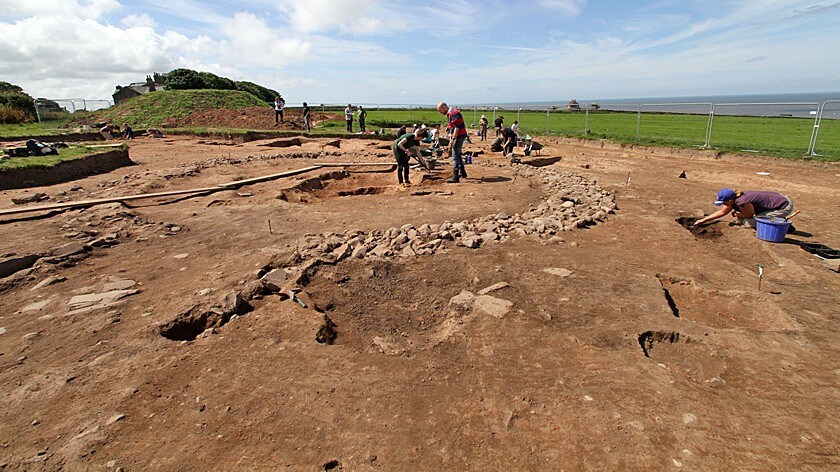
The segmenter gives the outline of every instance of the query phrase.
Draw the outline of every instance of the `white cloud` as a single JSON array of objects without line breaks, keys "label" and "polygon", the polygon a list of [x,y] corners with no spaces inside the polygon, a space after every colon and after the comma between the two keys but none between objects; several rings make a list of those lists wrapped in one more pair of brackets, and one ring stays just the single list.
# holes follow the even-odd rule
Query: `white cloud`
[{"label": "white cloud", "polygon": [[122,5],[116,0],[0,0],[0,11],[9,16],[16,18],[26,18],[34,15],[39,17],[52,16],[90,18],[98,18],[107,13],[117,10]]},{"label": "white cloud", "polygon": [[272,27],[264,20],[251,13],[240,12],[234,15],[233,19],[223,24],[220,31],[227,37],[221,44],[222,49],[220,53],[231,60],[250,65],[260,65],[267,68],[277,68],[285,64],[291,59],[302,59],[308,55],[311,47],[310,43],[297,38],[281,37],[281,30]]},{"label": "white cloud", "polygon": [[381,26],[381,23],[364,16],[381,0],[287,0],[278,6],[280,11],[288,14],[293,29],[307,33],[343,29],[347,31],[353,31],[353,25],[360,20],[366,20],[366,27],[370,27],[375,23]]},{"label": "white cloud", "polygon": [[120,20],[120,24],[124,26],[129,28],[134,27],[141,27],[154,28],[157,26],[157,22],[151,17],[147,14],[143,13],[144,14],[132,14],[125,17]]},{"label": "white cloud", "polygon": [[538,0],[538,5],[542,7],[563,12],[567,16],[571,18],[580,14],[586,6],[587,0]]}]

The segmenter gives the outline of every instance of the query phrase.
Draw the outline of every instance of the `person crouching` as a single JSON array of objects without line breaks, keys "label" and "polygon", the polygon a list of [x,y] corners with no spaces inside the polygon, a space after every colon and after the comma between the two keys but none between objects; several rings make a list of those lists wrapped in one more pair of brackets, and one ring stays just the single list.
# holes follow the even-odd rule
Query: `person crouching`
[{"label": "person crouching", "polygon": [[394,155],[398,166],[397,170],[398,184],[407,186],[411,185],[409,178],[409,155],[412,151],[411,148],[419,145],[421,140],[429,135],[427,129],[418,129],[411,133],[406,133],[400,136],[394,141],[393,146]]},{"label": "person crouching", "polygon": [[[729,214],[738,218],[739,222],[745,226],[752,228],[756,228],[755,217],[766,218],[770,217],[785,218],[794,211],[794,206],[791,200],[786,196],[774,191],[737,191],[730,188],[724,188],[718,192],[714,205],[720,207],[718,211],[695,222],[695,226],[699,226],[723,217]],[[792,227],[789,231],[795,231]]]}]

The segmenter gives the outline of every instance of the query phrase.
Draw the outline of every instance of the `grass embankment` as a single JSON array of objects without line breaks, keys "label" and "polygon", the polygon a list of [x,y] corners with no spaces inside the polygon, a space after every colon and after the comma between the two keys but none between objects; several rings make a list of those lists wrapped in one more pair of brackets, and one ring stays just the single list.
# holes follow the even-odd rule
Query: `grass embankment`
[{"label": "grass embankment", "polygon": [[222,108],[233,109],[257,106],[266,106],[265,102],[248,93],[239,91],[221,90],[171,90],[144,94],[121,103],[113,107],[95,112],[91,119],[101,122],[109,122],[122,126],[123,123],[129,123],[136,129],[165,126],[169,122],[177,122],[185,119],[193,113],[203,111]]},{"label": "grass embankment", "polygon": [[118,147],[96,147],[75,145],[71,145],[67,148],[59,148],[59,155],[18,157],[3,157],[0,161],[0,170],[7,169],[29,167],[50,167],[64,161],[68,161],[83,158],[87,156],[121,149],[125,149],[125,145]]}]

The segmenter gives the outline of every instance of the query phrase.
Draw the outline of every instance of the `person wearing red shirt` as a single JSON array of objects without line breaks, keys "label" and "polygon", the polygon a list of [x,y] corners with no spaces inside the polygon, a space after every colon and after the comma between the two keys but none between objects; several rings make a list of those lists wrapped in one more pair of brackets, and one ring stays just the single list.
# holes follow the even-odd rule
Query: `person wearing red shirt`
[{"label": "person wearing red shirt", "polygon": [[452,152],[453,176],[447,183],[458,183],[461,177],[467,178],[462,157],[463,142],[467,139],[468,135],[463,117],[459,109],[454,107],[450,108],[445,102],[441,102],[436,106],[439,113],[446,115],[448,120],[447,129],[450,139],[450,148]]}]

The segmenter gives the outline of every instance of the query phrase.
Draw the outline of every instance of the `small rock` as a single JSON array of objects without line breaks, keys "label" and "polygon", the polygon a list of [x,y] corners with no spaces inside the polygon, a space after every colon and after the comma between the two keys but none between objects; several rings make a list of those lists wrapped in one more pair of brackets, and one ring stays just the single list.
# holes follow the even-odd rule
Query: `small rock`
[{"label": "small rock", "polygon": [[573,274],[573,272],[567,269],[563,268],[547,268],[542,270],[543,272],[563,278],[565,278]]},{"label": "small rock", "polygon": [[326,315],[324,314],[323,323],[316,334],[316,340],[318,343],[332,345],[337,337],[337,325]]},{"label": "small rock", "polygon": [[42,288],[47,286],[62,282],[67,280],[66,277],[60,276],[50,276],[43,280],[39,283],[30,289],[30,291],[34,291]]},{"label": "small rock", "polygon": [[510,284],[506,282],[500,282],[495,284],[494,284],[478,291],[479,296],[480,295],[485,295],[488,293],[505,288],[510,286]]},{"label": "small rock", "polygon": [[115,414],[107,420],[106,425],[110,426],[119,421],[123,420],[126,416],[125,414]]},{"label": "small rock", "polygon": [[183,254],[178,254],[174,256],[172,256],[176,259],[184,259],[188,257],[189,255],[189,253],[181,253]]},{"label": "small rock", "polygon": [[479,312],[481,312],[496,318],[501,318],[508,313],[513,304],[510,301],[486,295],[480,295],[475,297],[473,304],[474,309]]}]

